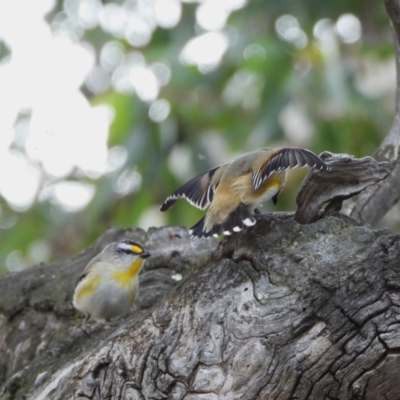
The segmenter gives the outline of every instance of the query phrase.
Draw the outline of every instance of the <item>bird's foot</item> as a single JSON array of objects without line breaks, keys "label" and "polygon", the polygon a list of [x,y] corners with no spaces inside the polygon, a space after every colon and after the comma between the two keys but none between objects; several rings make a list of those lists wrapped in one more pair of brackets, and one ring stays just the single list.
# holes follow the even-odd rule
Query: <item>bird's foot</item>
[{"label": "bird's foot", "polygon": [[82,330],[86,335],[91,336],[92,328],[88,325],[87,320],[90,318],[88,317],[87,317],[83,320],[82,325]]},{"label": "bird's foot", "polygon": [[114,320],[112,321],[105,321],[107,322],[105,326],[104,324],[104,330],[106,330],[106,331],[115,329],[119,324],[118,325],[118,321],[114,321]]}]

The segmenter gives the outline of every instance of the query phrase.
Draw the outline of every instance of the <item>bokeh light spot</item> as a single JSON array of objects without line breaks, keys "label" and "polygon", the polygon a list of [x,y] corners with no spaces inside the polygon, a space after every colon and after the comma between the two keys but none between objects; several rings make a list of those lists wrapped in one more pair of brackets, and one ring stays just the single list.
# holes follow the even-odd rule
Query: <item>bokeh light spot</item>
[{"label": "bokeh light spot", "polygon": [[102,9],[102,5],[101,1],[97,0],[80,0],[77,15],[82,26],[86,29],[91,29],[95,28],[98,24],[99,20],[99,15]]},{"label": "bokeh light spot", "polygon": [[314,26],[313,31],[314,36],[318,39],[322,41],[330,41],[332,37],[333,33],[333,24],[331,20],[326,18],[318,21],[317,22]]},{"label": "bokeh light spot", "polygon": [[60,206],[65,210],[71,212],[77,212],[85,208],[92,199],[95,193],[95,189],[94,185],[88,183],[71,181],[63,181],[55,184],[53,188],[53,201]]},{"label": "bokeh light spot", "polygon": [[166,64],[162,62],[156,62],[150,66],[150,68],[157,78],[159,82],[160,86],[164,86],[168,84],[171,78],[171,71],[170,67]]},{"label": "bokeh light spot", "polygon": [[102,67],[99,66],[92,69],[86,81],[86,86],[92,93],[97,94],[104,92],[110,87],[110,76],[108,72]]},{"label": "bokeh light spot", "polygon": [[107,173],[112,173],[116,171],[117,171],[124,166],[128,159],[128,153],[127,149],[123,146],[115,146],[111,148],[110,148],[108,152],[108,156],[105,171]]},{"label": "bokeh light spot", "polygon": [[258,107],[261,99],[261,91],[264,85],[263,79],[256,73],[243,70],[235,73],[231,79],[227,83],[222,94],[222,98],[227,105],[232,107],[240,105],[245,109],[254,109]]},{"label": "bokeh light spot", "polygon": [[11,150],[3,155],[0,159],[0,193],[7,201],[11,208],[19,211],[23,211],[29,208],[35,199],[39,188],[41,174],[38,167],[28,162],[24,156],[19,152]]},{"label": "bokeh light spot", "polygon": [[156,0],[154,6],[155,19],[156,19],[158,25],[162,27],[167,29],[172,28],[177,25],[181,17],[182,11],[182,6],[180,1],[176,0]]},{"label": "bokeh light spot", "polygon": [[159,210],[159,206],[154,206],[149,208],[142,214],[137,225],[146,230],[152,227],[156,227],[165,225],[165,214],[160,212]]},{"label": "bokeh light spot", "polygon": [[261,60],[265,59],[266,55],[266,51],[265,50],[261,45],[255,44],[251,44],[244,49],[243,55],[246,60],[258,59]]},{"label": "bokeh light spot", "polygon": [[361,38],[362,32],[362,26],[360,21],[355,15],[351,14],[344,14],[339,17],[336,24],[336,30],[341,40],[345,43],[349,43],[349,44],[357,42]]},{"label": "bokeh light spot", "polygon": [[36,240],[30,244],[27,255],[30,262],[36,264],[49,261],[51,254],[51,250],[49,244],[44,240]]},{"label": "bokeh light spot", "polygon": [[314,130],[311,122],[308,118],[304,108],[302,105],[295,102],[291,102],[283,108],[279,116],[279,121],[284,131],[286,138],[292,143],[297,146],[307,147],[311,140],[314,135]]},{"label": "bokeh light spot", "polygon": [[171,108],[170,104],[167,100],[163,99],[159,99],[152,104],[149,109],[149,118],[153,121],[159,123],[165,120],[168,116],[170,112]]},{"label": "bokeh light spot", "polygon": [[192,151],[189,146],[181,145],[175,145],[171,151],[168,158],[167,162],[168,166],[173,174],[182,182],[187,180],[194,175],[194,172],[192,164]]},{"label": "bokeh light spot", "polygon": [[114,181],[113,187],[116,192],[122,196],[138,191],[140,189],[142,182],[142,178],[140,174],[135,167],[131,169],[127,169],[122,172],[119,176],[116,181]]},{"label": "bokeh light spot", "polygon": [[0,229],[1,229],[5,230],[10,228],[15,225],[18,219],[16,213],[1,211],[0,214]]},{"label": "bokeh light spot", "polygon": [[183,64],[190,65],[196,65],[200,67],[208,67],[209,70],[217,67],[226,51],[228,48],[229,43],[227,38],[222,32],[209,32],[192,39],[187,42],[180,54],[180,59]]},{"label": "bokeh light spot", "polygon": [[[220,0],[223,5],[224,3],[225,8],[230,11],[233,11],[238,10],[242,8],[247,4],[247,0]],[[208,0],[213,2],[216,0]]]},{"label": "bokeh light spot", "polygon": [[7,256],[6,261],[6,265],[7,269],[11,272],[18,271],[25,269],[28,266],[23,256],[21,251],[17,250],[12,252]]},{"label": "bokeh light spot", "polygon": [[206,2],[199,5],[196,11],[196,19],[198,23],[203,29],[208,30],[221,30],[225,25],[229,14],[222,4],[218,2]]},{"label": "bokeh light spot", "polygon": [[125,12],[121,6],[117,4],[113,3],[108,3],[100,10],[99,17],[100,24],[103,30],[112,34],[118,37],[123,37],[126,23],[127,16]]},{"label": "bokeh light spot", "polygon": [[275,25],[275,29],[279,37],[288,42],[289,42],[297,48],[301,49],[307,46],[308,40],[306,33],[300,28],[300,25],[297,19],[291,15],[281,15],[276,21]]},{"label": "bokeh light spot", "polygon": [[119,43],[114,41],[110,41],[105,44],[102,48],[100,54],[100,63],[103,68],[109,71],[113,71],[122,61],[124,57],[124,47]]},{"label": "bokeh light spot", "polygon": [[125,27],[124,34],[126,40],[133,46],[137,47],[141,47],[146,46],[150,42],[153,31],[153,26],[149,24],[146,20],[142,18],[141,14],[135,14],[130,15],[130,16]]},{"label": "bokeh light spot", "polygon": [[130,70],[129,77],[130,81],[135,89],[137,94],[142,101],[148,102],[153,101],[157,98],[159,91],[159,84],[157,79],[155,75],[149,68],[137,66],[138,67],[134,67]]}]

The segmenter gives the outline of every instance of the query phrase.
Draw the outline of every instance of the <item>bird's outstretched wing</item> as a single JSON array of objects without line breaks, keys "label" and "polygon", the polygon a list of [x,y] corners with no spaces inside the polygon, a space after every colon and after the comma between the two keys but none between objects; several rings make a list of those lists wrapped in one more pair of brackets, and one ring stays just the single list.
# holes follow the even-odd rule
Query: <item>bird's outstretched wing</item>
[{"label": "bird's outstretched wing", "polygon": [[265,161],[258,170],[254,171],[252,177],[254,189],[258,189],[265,180],[274,173],[294,168],[299,168],[307,166],[321,170],[330,170],[330,168],[314,153],[308,150],[300,148],[282,148],[271,155],[270,153],[266,152],[265,155],[266,160]]},{"label": "bird's outstretched wing", "polygon": [[192,205],[203,210],[208,207],[213,198],[214,190],[218,183],[218,182],[211,183],[214,175],[221,166],[216,167],[195,177],[183,185],[168,197],[160,207],[160,211],[166,211],[178,200],[182,198],[186,199]]}]

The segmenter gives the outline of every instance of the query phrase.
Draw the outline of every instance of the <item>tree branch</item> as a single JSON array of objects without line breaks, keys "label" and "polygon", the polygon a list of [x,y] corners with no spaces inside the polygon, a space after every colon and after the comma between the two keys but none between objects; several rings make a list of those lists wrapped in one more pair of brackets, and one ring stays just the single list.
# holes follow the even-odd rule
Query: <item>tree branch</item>
[{"label": "tree branch", "polygon": [[295,215],[295,220],[300,223],[309,223],[314,222],[321,217],[320,210],[324,204],[329,203],[326,209],[327,213],[332,210],[336,211],[340,211],[343,201],[357,195],[372,185],[385,179],[390,174],[391,166],[389,162],[378,162],[370,157],[365,157],[360,160],[346,154],[335,154],[328,152],[324,152],[320,156],[326,164],[332,167],[330,171],[324,172],[314,169],[310,169],[300,188],[296,201],[298,208]]},{"label": "tree branch", "polygon": [[393,37],[396,61],[397,79],[396,86],[396,109],[392,128],[380,146],[374,154],[374,158],[380,161],[389,161],[394,166],[388,178],[369,188],[357,197],[351,199],[344,203],[344,212],[362,223],[374,225],[378,223],[400,198],[400,165],[399,161],[400,155],[400,75],[400,0],[383,0],[389,17],[391,21],[391,28]]}]

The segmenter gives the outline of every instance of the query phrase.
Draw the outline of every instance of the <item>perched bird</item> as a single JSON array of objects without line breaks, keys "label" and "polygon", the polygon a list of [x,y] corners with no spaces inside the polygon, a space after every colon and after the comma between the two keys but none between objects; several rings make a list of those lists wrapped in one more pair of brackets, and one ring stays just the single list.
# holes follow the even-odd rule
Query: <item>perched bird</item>
[{"label": "perched bird", "polygon": [[86,322],[91,318],[95,320],[108,320],[126,314],[131,307],[139,291],[139,273],[145,261],[151,254],[144,250],[140,244],[130,240],[122,240],[122,241],[110,244],[105,247],[102,252],[93,258],[88,264],[77,282],[73,298],[73,306],[84,314],[85,318],[82,324],[82,329],[89,334],[89,328]]},{"label": "perched bird", "polygon": [[168,197],[159,209],[166,212],[179,198],[184,198],[191,204],[203,210],[209,207],[205,217],[192,227],[190,232],[193,238],[208,237],[212,235],[217,236],[222,233],[226,235],[241,231],[244,226],[253,226],[256,222],[254,212],[257,206],[271,199],[276,204],[279,195],[285,184],[288,169],[307,166],[326,171],[330,169],[318,156],[309,150],[298,148],[288,148],[272,149],[264,148],[249,152],[228,163],[220,165],[206,172],[195,177],[183,185]]}]

